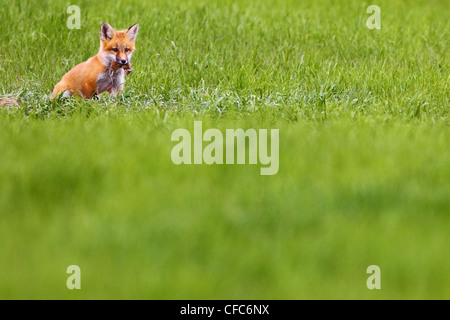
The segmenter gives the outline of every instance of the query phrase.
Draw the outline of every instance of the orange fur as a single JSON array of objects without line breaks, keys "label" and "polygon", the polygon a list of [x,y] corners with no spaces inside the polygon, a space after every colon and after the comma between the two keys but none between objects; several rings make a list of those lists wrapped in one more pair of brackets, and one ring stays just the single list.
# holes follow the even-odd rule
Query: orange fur
[{"label": "orange fur", "polygon": [[[102,93],[98,91],[107,91],[110,93],[117,93],[123,91],[123,82],[121,77],[128,74],[133,70],[130,63],[131,55],[135,48],[135,39],[137,34],[138,28],[137,24],[125,30],[119,31],[114,30],[109,24],[103,22],[100,33],[101,45],[98,54],[92,57],[86,61],[77,65],[68,72],[62,77],[61,81],[56,84],[52,93],[52,97],[65,93],[68,95],[77,95],[81,97],[90,98],[95,94]],[[114,80],[113,76],[118,78]]]}]

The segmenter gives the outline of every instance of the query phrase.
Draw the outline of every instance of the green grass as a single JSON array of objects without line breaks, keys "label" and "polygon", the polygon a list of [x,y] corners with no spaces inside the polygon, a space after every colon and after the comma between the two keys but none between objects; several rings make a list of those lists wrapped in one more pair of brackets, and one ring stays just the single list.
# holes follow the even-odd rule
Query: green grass
[{"label": "green grass", "polygon": [[[380,1],[382,30],[369,30],[365,25],[369,2],[295,1],[262,0],[258,1],[72,1],[81,8],[82,28],[74,31],[66,28],[68,2],[5,0],[0,9],[0,95],[20,101],[18,108],[0,107],[0,299],[111,299],[450,299],[450,138],[448,125],[449,97],[449,1]],[[193,131],[193,120],[202,120],[205,128],[276,128],[280,130],[280,170],[275,176],[260,176],[259,165],[174,165],[171,160],[171,132],[179,127]],[[91,101],[72,99],[50,102],[48,96],[65,71],[98,52],[98,31],[103,20],[118,28],[141,24],[132,61],[135,71],[127,81],[124,96]],[[81,291],[66,289],[67,267],[74,264],[81,266]],[[367,290],[367,266],[380,265],[382,290]]]}]

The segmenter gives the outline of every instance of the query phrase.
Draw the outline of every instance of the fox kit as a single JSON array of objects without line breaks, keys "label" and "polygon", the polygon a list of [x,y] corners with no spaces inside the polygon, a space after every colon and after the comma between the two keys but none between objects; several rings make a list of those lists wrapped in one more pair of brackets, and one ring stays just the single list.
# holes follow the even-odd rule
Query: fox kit
[{"label": "fox kit", "polygon": [[63,76],[60,82],[56,84],[52,94],[53,97],[62,94],[67,97],[75,94],[81,97],[90,98],[94,95],[107,91],[111,94],[116,94],[122,91],[124,86],[124,77],[133,71],[130,64],[130,60],[135,47],[135,41],[139,26],[137,23],[125,30],[119,31],[114,30],[108,23],[104,22],[101,27],[100,34],[100,49],[97,55],[76,66]]}]

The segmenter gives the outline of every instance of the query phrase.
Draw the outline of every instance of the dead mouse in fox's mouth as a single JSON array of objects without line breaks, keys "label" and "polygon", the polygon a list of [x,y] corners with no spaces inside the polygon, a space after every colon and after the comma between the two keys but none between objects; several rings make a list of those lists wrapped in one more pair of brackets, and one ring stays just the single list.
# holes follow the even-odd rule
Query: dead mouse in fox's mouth
[{"label": "dead mouse in fox's mouth", "polygon": [[129,75],[130,73],[134,71],[134,70],[131,66],[130,62],[128,62],[125,64],[118,63],[117,61],[112,61],[111,63],[111,67],[112,71],[116,72],[119,68],[123,68],[125,73],[125,75]]},{"label": "dead mouse in fox's mouth", "polygon": [[96,82],[97,88],[96,95],[100,94],[105,91],[116,94],[123,90],[123,85],[125,81],[124,77],[131,73],[134,70],[129,62],[123,64],[113,60],[108,67],[104,67],[104,72],[98,77]]}]

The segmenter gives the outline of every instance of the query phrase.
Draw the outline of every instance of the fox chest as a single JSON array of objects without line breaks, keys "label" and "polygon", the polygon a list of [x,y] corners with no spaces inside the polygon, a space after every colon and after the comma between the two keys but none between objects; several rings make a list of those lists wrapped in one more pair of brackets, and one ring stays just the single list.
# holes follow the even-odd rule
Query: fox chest
[{"label": "fox chest", "polygon": [[120,68],[115,71],[109,69],[98,76],[96,82],[97,88],[96,93],[99,94],[105,91],[107,91],[114,94],[122,90],[125,80],[125,74],[123,68]]}]

